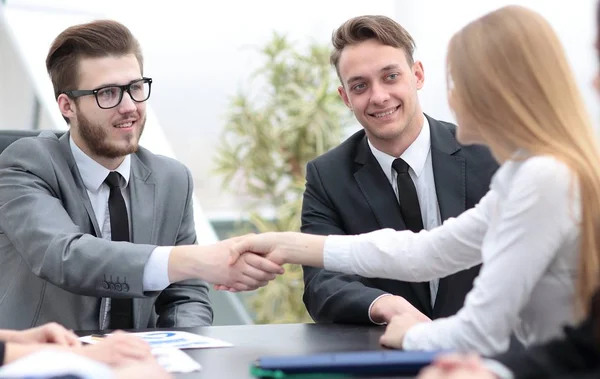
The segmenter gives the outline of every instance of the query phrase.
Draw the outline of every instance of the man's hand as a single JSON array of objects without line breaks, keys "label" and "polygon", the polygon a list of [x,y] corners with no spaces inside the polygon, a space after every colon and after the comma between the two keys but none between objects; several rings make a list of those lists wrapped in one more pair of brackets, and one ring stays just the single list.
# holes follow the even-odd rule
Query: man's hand
[{"label": "man's hand", "polygon": [[416,324],[424,322],[416,317],[409,313],[403,313],[405,314],[393,316],[386,329],[385,333],[381,336],[380,341],[382,345],[390,348],[401,349],[403,346],[403,340],[407,331]]},{"label": "man's hand", "polygon": [[244,254],[232,264],[230,260],[234,244],[248,236],[243,236],[222,241],[210,246],[177,246],[173,248],[169,261],[169,278],[171,282],[175,282],[192,278],[198,278],[213,284],[221,285],[236,291],[250,291],[265,285],[277,275],[284,272],[282,267],[263,256],[254,254]]},{"label": "man's hand", "polygon": [[40,343],[51,343],[65,346],[76,347],[81,345],[81,343],[72,331],[68,330],[61,325],[57,323],[52,322],[33,328],[21,331],[10,331],[10,334],[7,334],[8,338],[6,338],[7,342],[12,342],[25,344]]},{"label": "man's hand", "polygon": [[417,379],[498,379],[498,377],[484,366],[480,358],[476,355],[471,355],[451,354],[439,358],[431,365],[422,370]]},{"label": "man's hand", "polygon": [[254,235],[249,235],[236,239],[232,245],[229,263],[233,265],[246,253],[251,253],[261,255],[266,257],[273,262],[279,265],[287,263],[284,255],[281,246],[285,241],[285,233],[268,232]]},{"label": "man's hand", "polygon": [[[269,281],[274,280],[277,274],[284,274],[284,268],[272,262],[267,258],[251,253],[243,253],[231,267],[231,273],[240,272],[248,273],[250,271],[254,271],[254,279],[248,277],[244,277],[244,281],[238,281],[234,286],[223,284],[215,284],[213,289],[234,292],[253,290],[267,285]],[[273,271],[276,266],[278,271],[274,274]],[[271,270],[270,272],[262,271],[263,270]],[[273,265],[271,269],[269,265]]]},{"label": "man's hand", "polygon": [[424,321],[431,321],[428,317],[423,314],[405,299],[399,296],[391,295],[385,295],[387,296],[382,296],[373,303],[370,312],[370,318],[377,323],[389,323],[393,316],[409,313],[419,320]]},{"label": "man's hand", "polygon": [[134,362],[145,361],[150,361],[154,359],[151,353],[151,349],[149,344],[140,338],[123,332],[117,331],[107,336],[100,342],[96,344],[83,346],[73,350],[76,353],[106,364],[112,367],[117,367]]}]

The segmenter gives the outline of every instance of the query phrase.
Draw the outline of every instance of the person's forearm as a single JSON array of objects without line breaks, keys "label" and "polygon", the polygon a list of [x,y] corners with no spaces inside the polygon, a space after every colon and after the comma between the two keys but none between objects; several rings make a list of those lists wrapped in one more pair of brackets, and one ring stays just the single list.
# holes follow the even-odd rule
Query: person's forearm
[{"label": "person's forearm", "polygon": [[206,268],[202,263],[201,254],[202,246],[182,245],[184,246],[174,246],[171,251],[168,262],[168,272],[169,282],[172,283],[190,279],[203,279]]},{"label": "person's forearm", "polygon": [[0,341],[9,342],[18,342],[18,338],[20,331],[14,330],[12,330],[0,329]]},{"label": "person's forearm", "polygon": [[278,248],[280,249],[286,263],[299,264],[320,268],[324,267],[323,252],[326,236],[306,234],[295,232],[285,232],[280,240]]},{"label": "person's forearm", "polygon": [[367,279],[362,279],[356,276],[343,274],[309,266],[303,266],[305,288],[303,298],[306,307],[311,316],[317,323],[327,323],[373,324],[369,316],[369,308],[373,301],[385,292],[379,289]]}]

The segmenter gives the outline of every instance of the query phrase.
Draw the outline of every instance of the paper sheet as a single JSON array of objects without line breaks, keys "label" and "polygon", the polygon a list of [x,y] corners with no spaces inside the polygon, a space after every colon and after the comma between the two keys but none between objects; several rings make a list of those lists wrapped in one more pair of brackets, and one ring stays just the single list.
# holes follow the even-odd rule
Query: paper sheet
[{"label": "paper sheet", "polygon": [[[0,373],[0,378],[46,377],[68,375],[74,375],[83,379],[112,379],[114,375],[108,366],[71,352],[55,351],[48,349],[29,355],[1,368]],[[152,353],[161,367],[171,373],[186,373],[201,370],[201,365],[179,349],[171,347],[152,348]]]},{"label": "paper sheet", "polygon": [[48,377],[71,374],[83,379],[112,379],[114,376],[110,367],[80,355],[71,352],[59,351],[49,349],[33,353],[0,368],[0,378]]},{"label": "paper sheet", "polygon": [[[154,331],[152,332],[141,332],[129,333],[145,340],[152,347],[175,347],[181,349],[210,348],[230,347],[234,345],[224,341],[186,332],[178,331]],[[93,344],[98,342],[102,338],[97,338],[90,335],[78,338],[83,342]]]},{"label": "paper sheet", "polygon": [[152,353],[157,360],[160,366],[170,373],[187,373],[199,370],[201,370],[201,365],[181,350],[173,347],[158,347],[152,349]]}]

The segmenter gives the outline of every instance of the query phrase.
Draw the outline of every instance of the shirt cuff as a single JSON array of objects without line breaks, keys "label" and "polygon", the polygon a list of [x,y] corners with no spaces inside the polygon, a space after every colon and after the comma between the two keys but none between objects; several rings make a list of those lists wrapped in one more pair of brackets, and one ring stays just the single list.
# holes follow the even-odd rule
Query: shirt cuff
[{"label": "shirt cuff", "polygon": [[153,291],[163,291],[170,283],[168,275],[168,267],[169,259],[172,247],[166,246],[159,246],[153,250],[144,268],[143,277],[143,290],[148,292]]},{"label": "shirt cuff", "polygon": [[331,271],[346,273],[351,273],[350,268],[351,267],[349,258],[351,254],[352,241],[354,236],[345,236],[331,235],[326,237],[326,238],[323,250],[323,260],[324,268]]},{"label": "shirt cuff", "polygon": [[368,309],[368,315],[369,319],[373,324],[380,325],[385,325],[388,323],[386,322],[379,323],[374,321],[371,316],[371,310],[375,302],[381,298],[387,296],[392,296],[392,294],[382,294],[372,301]]},{"label": "shirt cuff", "polygon": [[482,361],[484,366],[492,373],[500,379],[514,379],[514,374],[505,366],[501,363],[497,361],[490,359],[483,359]]},{"label": "shirt cuff", "polygon": [[407,351],[418,350],[424,350],[419,344],[420,337],[419,334],[423,328],[427,328],[430,323],[420,323],[413,326],[406,331],[403,340],[402,345],[402,349]]}]

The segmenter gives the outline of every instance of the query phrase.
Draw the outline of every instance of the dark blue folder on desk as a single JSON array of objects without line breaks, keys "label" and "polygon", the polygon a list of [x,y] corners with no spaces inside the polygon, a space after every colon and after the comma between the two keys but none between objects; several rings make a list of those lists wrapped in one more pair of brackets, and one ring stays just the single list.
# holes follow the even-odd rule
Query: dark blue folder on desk
[{"label": "dark blue folder on desk", "polygon": [[363,352],[347,352],[292,356],[269,356],[259,358],[251,369],[251,373],[257,377],[281,378],[306,374],[334,374],[350,376],[375,375],[415,375],[424,367],[428,365],[439,355],[448,351],[425,352],[385,351],[365,351]]}]

